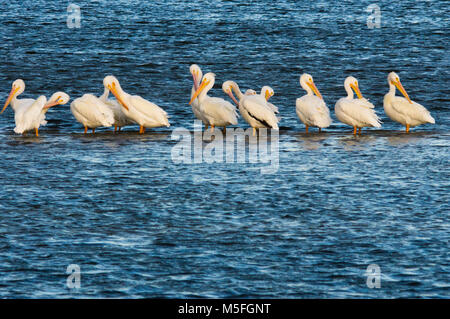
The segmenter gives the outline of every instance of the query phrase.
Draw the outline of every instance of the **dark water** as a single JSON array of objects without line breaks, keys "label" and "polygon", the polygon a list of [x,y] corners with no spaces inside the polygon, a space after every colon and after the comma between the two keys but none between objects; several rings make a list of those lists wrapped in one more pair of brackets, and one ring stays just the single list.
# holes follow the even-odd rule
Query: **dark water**
[{"label": "dark water", "polygon": [[[295,298],[402,297],[449,298],[449,123],[449,1],[376,1],[381,8],[381,28],[369,29],[366,24],[368,1],[317,1],[300,3],[296,1],[225,1],[182,3],[178,1],[76,1],[82,12],[80,29],[69,29],[66,24],[68,1],[15,1],[3,2],[0,14],[0,89],[3,102],[16,78],[24,79],[27,86],[24,96],[33,97],[63,89],[74,98],[89,92],[101,94],[103,76],[114,73],[126,91],[143,96],[165,108],[171,117],[171,129],[156,129],[140,137],[133,126],[120,135],[113,135],[110,129],[100,129],[95,136],[83,135],[81,125],[74,120],[67,105],[52,109],[47,116],[49,123],[39,138],[15,135],[12,109],[0,115],[0,297],[280,297]],[[220,88],[223,80],[236,80],[244,89],[271,85],[276,92],[271,101],[279,107],[282,117],[279,141],[279,170],[273,174],[260,174],[261,163],[174,164],[170,153],[176,142],[171,140],[172,129],[179,127],[193,128],[193,115],[188,104],[192,77],[187,70],[191,62],[217,74],[217,83],[212,95],[225,97]],[[330,109],[344,93],[342,80],[349,75],[357,76],[363,94],[373,102],[384,123],[381,130],[369,130],[359,137],[352,137],[350,128],[335,121],[325,133],[305,135],[295,112],[295,99],[304,94],[297,81],[302,71],[312,74]],[[437,124],[420,126],[407,136],[400,125],[385,118],[381,100],[388,89],[385,76],[395,69],[412,98],[429,108]],[[70,263],[81,266],[81,288],[73,291],[66,287],[66,268]],[[381,267],[381,289],[368,289],[364,272],[370,263]],[[240,127],[247,127],[241,118]]]}]

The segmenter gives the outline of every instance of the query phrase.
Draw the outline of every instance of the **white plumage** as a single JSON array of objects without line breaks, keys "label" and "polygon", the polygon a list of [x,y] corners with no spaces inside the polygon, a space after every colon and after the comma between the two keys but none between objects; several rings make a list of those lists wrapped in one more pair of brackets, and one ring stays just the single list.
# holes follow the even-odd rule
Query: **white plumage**
[{"label": "white plumage", "polygon": [[[190,72],[193,78],[193,85],[191,89],[191,98],[192,98],[199,87],[202,79],[203,75],[202,71],[198,65],[194,64],[190,66]],[[206,130],[208,128],[209,124],[209,123],[200,109],[200,104],[198,98],[197,98],[193,100],[191,104],[192,110],[194,114],[197,119],[202,121],[205,126]]]},{"label": "white plumage", "polygon": [[36,136],[39,136],[38,132],[40,125],[46,125],[45,115],[49,108],[58,105],[64,104],[68,102],[70,98],[65,92],[55,92],[48,102],[45,96],[41,96],[36,99],[17,99],[17,97],[25,91],[25,84],[23,80],[19,79],[13,82],[12,89],[1,113],[6,109],[10,103],[13,110],[14,110],[15,116],[14,115],[16,125],[14,129],[15,133],[21,134],[34,129]]},{"label": "white plumage", "polygon": [[318,127],[320,132],[322,128],[325,128],[331,125],[332,121],[329,110],[324,101],[319,91],[315,85],[313,79],[311,75],[304,73],[300,78],[300,84],[303,89],[308,93],[301,97],[296,100],[296,112],[300,120],[305,124],[305,129],[307,133],[309,126]]},{"label": "white plumage", "polygon": [[203,77],[201,84],[197,90],[191,98],[190,104],[197,98],[199,103],[199,112],[201,113],[201,117],[205,119],[209,125],[211,125],[212,132],[216,126],[225,128],[230,125],[236,125],[238,122],[238,116],[236,108],[230,103],[221,98],[207,96],[208,91],[214,86],[215,80],[215,74],[211,73],[206,73]]},{"label": "white plumage", "polygon": [[[434,124],[435,120],[427,109],[421,105],[411,100],[402,85],[397,74],[395,72],[391,72],[388,76],[389,91],[384,98],[384,108],[385,112],[392,120],[400,123],[406,127],[406,132],[409,132],[409,128],[428,123]],[[395,96],[396,86],[406,98]]]},{"label": "white plumage", "polygon": [[[358,127],[360,132],[362,127],[381,127],[381,123],[380,120],[376,114],[374,109],[374,105],[362,97],[356,78],[350,76],[345,79],[344,86],[348,96],[338,100],[335,106],[335,113],[337,118],[343,123],[352,126],[354,129],[353,133],[355,134]],[[359,98],[360,99],[353,99],[354,95],[352,89],[354,89]]]},{"label": "white plumage", "polygon": [[77,120],[79,122],[84,125],[86,134],[88,128],[91,128],[94,134],[97,127],[111,127],[115,123],[114,114],[112,110],[104,103],[97,97],[91,94],[86,94],[81,97],[74,100],[71,104],[70,108],[72,113]]},{"label": "white plumage", "polygon": [[[263,96],[254,94],[246,95],[242,94],[236,82],[232,81],[226,81],[223,85],[224,92],[228,94],[239,107],[239,110],[242,116],[253,129],[253,135],[255,135],[257,128],[271,128],[277,130],[279,129],[278,124],[279,120],[275,114],[274,110],[267,105],[267,101]],[[234,91],[239,99],[238,103],[232,92]]]},{"label": "white plumage", "polygon": [[169,127],[168,115],[164,110],[154,103],[150,102],[139,96],[126,93],[121,87],[119,81],[112,75],[105,77],[104,82],[105,87],[113,93],[120,104],[121,104],[123,113],[130,119],[135,122],[140,126],[140,134],[144,133],[146,128],[152,128],[164,126]]}]

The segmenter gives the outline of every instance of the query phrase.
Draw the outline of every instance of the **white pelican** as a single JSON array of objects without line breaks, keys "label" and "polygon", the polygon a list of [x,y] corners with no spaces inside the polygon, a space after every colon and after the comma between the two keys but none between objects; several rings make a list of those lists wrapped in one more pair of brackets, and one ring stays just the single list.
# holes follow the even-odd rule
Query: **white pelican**
[{"label": "white pelican", "polygon": [[269,106],[277,115],[279,112],[278,107],[267,101],[274,95],[274,90],[269,86],[263,86],[261,90],[260,95],[264,97],[266,99],[268,107]]},{"label": "white pelican", "polygon": [[211,131],[213,132],[215,126],[222,127],[226,130],[226,126],[238,124],[238,116],[236,108],[231,103],[221,98],[207,96],[208,91],[214,86],[215,80],[215,73],[208,73],[203,76],[201,84],[192,97],[189,103],[190,105],[198,96],[199,105],[199,109],[203,116],[211,126]]},{"label": "white pelican", "polygon": [[[388,76],[389,91],[384,98],[384,108],[385,112],[392,120],[400,123],[406,127],[406,132],[409,133],[410,127],[414,127],[422,124],[429,123],[434,124],[435,120],[427,109],[421,105],[411,100],[402,85],[397,74],[395,72],[391,72]],[[396,88],[402,93],[406,98],[395,96]]]},{"label": "white pelican", "polygon": [[100,96],[99,99],[110,108],[114,115],[114,132],[119,131],[119,133],[122,127],[135,124],[136,123],[129,118],[128,118],[122,110],[122,107],[118,101],[114,99],[108,99],[110,90],[106,87],[105,86],[103,95]]},{"label": "white pelican", "polygon": [[[191,91],[191,99],[199,87],[203,76],[202,70],[200,68],[197,64],[192,64],[190,67],[190,72],[193,78],[193,85]],[[197,97],[191,104],[192,108],[192,110],[196,118],[202,121],[205,126],[205,129],[208,129],[209,124],[207,119],[204,116],[200,109],[199,99],[198,101]]]},{"label": "white pelican", "polygon": [[114,95],[123,108],[124,114],[139,125],[140,129],[139,133],[142,134],[145,132],[145,128],[152,128],[164,126],[169,127],[168,114],[161,108],[157,105],[142,98],[142,97],[135,95],[131,95],[127,93],[122,89],[118,80],[113,76],[111,75],[104,78],[104,86],[108,88]]},{"label": "white pelican", "polygon": [[300,76],[300,86],[308,93],[296,100],[296,112],[299,118],[305,125],[305,130],[307,134],[309,126],[318,127],[320,133],[322,128],[325,128],[331,125],[332,121],[329,110],[315,84],[311,75],[305,73]]},{"label": "white pelican", "polygon": [[[264,86],[261,90],[260,95],[262,96],[266,99],[267,103],[267,104],[274,112],[278,114],[279,112],[278,108],[274,105],[273,104],[268,102],[269,98],[274,95],[274,92],[272,88],[268,86]],[[251,89],[247,89],[245,93],[245,95],[257,95],[257,93],[255,90]]]},{"label": "white pelican", "polygon": [[45,114],[49,108],[53,106],[67,103],[70,98],[68,95],[63,92],[56,92],[48,102],[45,96],[41,96],[37,99],[16,99],[20,94],[24,92],[25,88],[25,84],[23,80],[19,79],[13,82],[12,88],[8,98],[1,112],[2,113],[10,103],[15,113],[15,122],[16,126],[14,129],[15,133],[21,134],[34,129],[36,136],[39,136],[38,131],[40,125],[46,125]]},{"label": "white pelican", "polygon": [[[225,93],[229,95],[235,103],[239,106],[239,110],[242,116],[253,129],[253,136],[255,136],[257,128],[270,128],[278,130],[278,124],[279,120],[272,109],[268,106],[265,98],[260,95],[243,95],[235,81],[225,81],[222,87]],[[235,92],[239,100],[239,103],[234,96],[233,91]]]},{"label": "white pelican", "polygon": [[[342,98],[337,101],[335,107],[335,113],[337,118],[343,123],[353,126],[354,130],[352,134],[356,135],[357,128],[359,128],[359,135],[361,132],[361,127],[381,127],[381,122],[374,110],[374,105],[364,98],[360,92],[357,79],[349,75],[344,82],[344,86],[347,93],[347,97]],[[353,91],[354,89],[359,99],[353,99],[354,94]]]},{"label": "white pelican", "polygon": [[77,120],[79,122],[84,125],[84,133],[87,133],[88,128],[92,128],[92,133],[95,133],[95,129],[102,126],[107,127],[111,127],[115,122],[114,114],[112,110],[103,102],[97,97],[91,94],[84,94],[83,96],[74,100],[71,104],[70,108],[72,113]]}]

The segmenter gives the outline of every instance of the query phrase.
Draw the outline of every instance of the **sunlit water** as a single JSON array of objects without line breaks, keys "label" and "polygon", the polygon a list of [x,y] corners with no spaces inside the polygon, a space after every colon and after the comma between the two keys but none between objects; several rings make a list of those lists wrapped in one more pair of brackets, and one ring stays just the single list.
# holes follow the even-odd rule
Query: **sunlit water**
[{"label": "sunlit water", "polygon": [[[15,78],[23,78],[28,86],[23,96],[32,97],[64,89],[73,99],[87,92],[101,94],[103,76],[114,73],[126,91],[140,95],[160,105],[170,114],[171,128],[151,130],[141,137],[134,126],[115,136],[110,129],[99,129],[95,135],[82,135],[83,127],[73,119],[67,104],[47,112],[48,125],[41,129],[40,137],[14,135],[14,115],[10,108],[0,116],[0,252],[0,297],[267,297],[274,298],[449,297],[449,146],[448,1],[378,1],[382,11],[381,28],[368,29],[366,5],[347,1],[318,1],[301,4],[294,1],[241,1],[181,3],[177,1],[76,1],[82,12],[80,29],[69,29],[66,24],[68,1],[5,1],[0,12],[0,91],[4,102]],[[272,85],[276,95],[270,100],[280,108],[282,118],[278,144],[278,170],[271,174],[260,174],[266,163],[175,163],[171,157],[176,141],[171,139],[172,129],[184,127],[192,131],[194,118],[188,103],[192,79],[188,71],[190,63],[198,63],[204,71],[217,73],[217,83],[211,95],[225,97],[220,87],[224,80],[235,80],[244,89]],[[356,137],[334,118],[334,102],[345,94],[342,80],[350,74],[358,78],[362,93],[373,102],[384,123],[381,130],[368,129]],[[385,77],[391,70],[397,71],[411,97],[431,110],[437,124],[417,127],[409,134],[383,114],[382,99],[388,88]],[[332,112],[334,123],[322,133],[306,134],[295,113],[295,99],[304,94],[297,81],[302,72],[311,73]],[[81,266],[81,288],[73,291],[66,287],[66,268],[70,263]],[[370,263],[381,267],[381,289],[368,289],[364,272]],[[241,119],[238,127],[248,127]]]}]

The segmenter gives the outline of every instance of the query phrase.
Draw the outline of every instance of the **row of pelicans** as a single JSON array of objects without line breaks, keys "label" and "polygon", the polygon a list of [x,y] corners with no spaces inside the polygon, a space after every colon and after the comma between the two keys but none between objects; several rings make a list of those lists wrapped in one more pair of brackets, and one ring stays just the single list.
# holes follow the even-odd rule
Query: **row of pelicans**
[{"label": "row of pelicans", "polygon": [[[139,133],[144,133],[146,128],[169,127],[168,115],[163,109],[139,96],[127,94],[121,87],[116,77],[110,75],[104,78],[104,93],[99,97],[92,94],[86,94],[72,101],[70,109],[74,116],[84,127],[85,134],[90,128],[94,134],[97,127],[113,127],[115,132],[125,126],[138,124],[140,128]],[[215,73],[203,74],[199,66],[194,64],[189,68],[193,78],[190,104],[195,117],[202,121],[206,128],[223,127],[224,131],[228,125],[237,125],[239,116],[235,105],[221,98],[207,96],[208,91],[214,86]],[[259,94],[250,89],[243,93],[235,81],[225,81],[221,87],[237,106],[241,115],[253,129],[253,136],[260,127],[278,130],[279,119],[277,107],[267,101],[275,92],[268,86],[264,86]],[[25,90],[24,80],[15,80],[10,93],[1,113],[11,104],[15,114],[15,133],[22,134],[33,129],[38,137],[39,126],[46,125],[46,113],[52,106],[67,104],[70,98],[65,92],[56,92],[48,101],[44,95],[36,99],[20,99],[16,98]],[[374,105],[362,96],[357,79],[349,75],[345,80],[344,85],[347,95],[336,102],[335,113],[339,121],[353,127],[353,134],[361,134],[361,127],[381,127],[381,122],[374,109]],[[393,120],[400,123],[406,127],[406,133],[412,127],[427,123],[435,123],[434,119],[425,107],[411,100],[402,85],[397,74],[392,71],[388,76],[389,91],[384,98],[384,111]],[[305,125],[307,133],[309,127],[317,127],[320,131],[332,123],[329,110],[315,84],[311,75],[304,73],[300,78],[300,84],[307,94],[296,100],[296,112],[299,118]],[[397,87],[405,98],[394,95]],[[115,99],[108,98],[111,91]],[[354,91],[358,97],[354,99]]]}]

